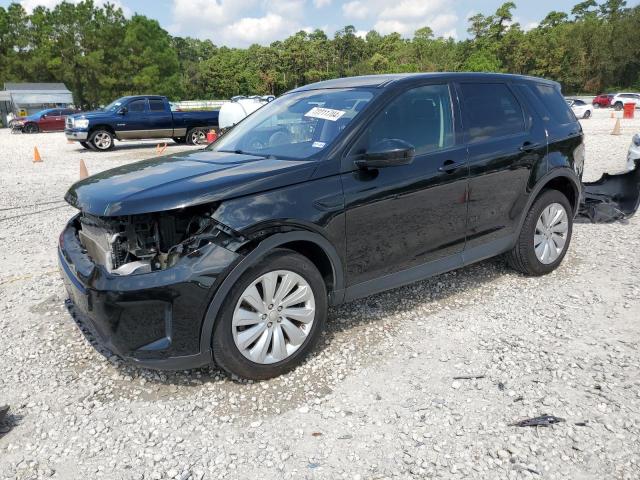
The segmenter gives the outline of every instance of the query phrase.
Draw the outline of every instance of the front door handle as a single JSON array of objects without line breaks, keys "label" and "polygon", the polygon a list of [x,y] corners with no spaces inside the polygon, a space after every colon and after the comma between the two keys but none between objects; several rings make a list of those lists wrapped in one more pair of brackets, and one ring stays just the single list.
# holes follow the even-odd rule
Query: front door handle
[{"label": "front door handle", "polygon": [[437,171],[447,173],[452,173],[457,169],[466,165],[466,162],[455,162],[452,160],[446,160],[441,167],[439,167]]},{"label": "front door handle", "polygon": [[541,144],[528,141],[527,141],[520,147],[520,151],[525,152],[531,152],[541,147]]}]

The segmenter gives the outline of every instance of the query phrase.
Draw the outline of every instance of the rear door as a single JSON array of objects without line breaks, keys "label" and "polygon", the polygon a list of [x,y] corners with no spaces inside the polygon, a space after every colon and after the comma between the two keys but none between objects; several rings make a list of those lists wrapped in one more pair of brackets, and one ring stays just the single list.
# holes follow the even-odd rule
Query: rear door
[{"label": "rear door", "polygon": [[[465,237],[467,172],[466,149],[456,134],[460,128],[458,111],[450,84],[444,83],[419,86],[405,90],[387,103],[366,126],[344,160],[342,178],[346,211],[347,249],[347,281],[349,286],[378,280],[387,275],[449,257],[452,262],[450,269],[459,266],[455,259],[463,250]],[[375,148],[377,143],[387,139],[399,139],[415,146],[416,154],[412,163],[408,165],[362,170],[355,167],[353,162],[360,154]],[[409,280],[425,277],[421,274]]]},{"label": "rear door", "polygon": [[547,150],[545,130],[527,110],[510,85],[505,81],[457,83],[463,112],[464,134],[469,156],[469,184],[466,250],[478,249],[468,255],[475,257],[474,253],[481,254],[480,247],[489,249],[493,253],[510,245],[516,227],[531,171],[543,161]]},{"label": "rear door", "polygon": [[173,137],[173,123],[171,111],[170,111],[168,102],[161,98],[149,98],[149,112],[148,116],[149,122],[150,137],[157,138],[164,138]]},{"label": "rear door", "polygon": [[126,111],[116,122],[116,133],[119,139],[132,139],[149,138],[148,113],[148,102],[146,98],[131,100],[126,106]]}]

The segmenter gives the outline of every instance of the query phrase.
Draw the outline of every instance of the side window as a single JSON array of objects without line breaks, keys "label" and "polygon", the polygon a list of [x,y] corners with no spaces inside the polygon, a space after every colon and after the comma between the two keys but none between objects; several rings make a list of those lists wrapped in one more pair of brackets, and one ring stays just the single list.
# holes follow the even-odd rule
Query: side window
[{"label": "side window", "polygon": [[505,84],[497,83],[468,83],[461,85],[465,115],[465,127],[468,133],[468,141],[472,143],[519,133],[525,131],[525,126],[522,108],[513,94]]},{"label": "side window", "polygon": [[575,116],[564,100],[559,90],[553,86],[536,83],[534,84],[529,84],[529,87],[537,98],[544,106],[548,114],[542,118],[547,122],[558,125],[563,125],[576,122]]},{"label": "side window", "polygon": [[361,138],[355,146],[354,153],[362,153],[375,147],[377,143],[387,139],[400,139],[414,146],[416,151],[416,155],[437,151],[454,145],[454,135],[452,109],[449,87],[445,85],[431,85],[414,88],[403,93],[388,104],[372,121]]},{"label": "side window", "polygon": [[164,101],[160,99],[149,99],[149,103],[150,111],[153,112],[164,112],[165,110]]},{"label": "side window", "polygon": [[146,104],[147,100],[145,99],[138,99],[140,100],[135,100],[131,102],[127,105],[127,110],[130,112],[144,112],[146,108]]}]

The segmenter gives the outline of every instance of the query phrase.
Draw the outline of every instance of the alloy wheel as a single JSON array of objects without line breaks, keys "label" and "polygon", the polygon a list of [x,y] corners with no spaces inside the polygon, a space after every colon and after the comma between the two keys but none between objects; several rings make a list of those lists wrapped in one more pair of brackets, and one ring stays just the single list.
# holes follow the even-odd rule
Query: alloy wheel
[{"label": "alloy wheel", "polygon": [[98,132],[94,137],[93,142],[96,147],[101,150],[105,150],[110,148],[112,143],[112,138],[108,133],[104,132]]},{"label": "alloy wheel", "polygon": [[536,224],[534,236],[534,247],[536,256],[539,261],[544,264],[550,264],[557,260],[562,253],[565,247],[569,229],[568,215],[564,207],[558,203],[553,203],[544,208]]},{"label": "alloy wheel", "polygon": [[205,143],[206,139],[206,135],[204,131],[202,130],[194,130],[191,135],[191,139],[193,144],[196,145],[203,143]]},{"label": "alloy wheel", "polygon": [[253,362],[260,364],[270,364],[282,361],[294,354],[305,342],[312,328],[316,312],[314,295],[309,283],[301,276],[289,270],[277,270],[263,274],[246,288],[237,302],[232,319],[232,331],[235,344],[243,356]]}]

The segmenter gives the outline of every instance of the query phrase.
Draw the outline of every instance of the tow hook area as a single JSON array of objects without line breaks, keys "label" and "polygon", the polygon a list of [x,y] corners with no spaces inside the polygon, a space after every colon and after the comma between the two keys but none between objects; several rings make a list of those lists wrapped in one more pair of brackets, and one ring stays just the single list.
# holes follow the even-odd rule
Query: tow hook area
[{"label": "tow hook area", "polygon": [[640,158],[635,163],[635,168],[625,173],[612,175],[607,173],[603,174],[601,178],[594,182],[583,183],[582,197],[578,215],[579,219],[593,223],[609,223],[630,218],[634,215],[640,205]]}]

